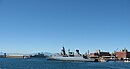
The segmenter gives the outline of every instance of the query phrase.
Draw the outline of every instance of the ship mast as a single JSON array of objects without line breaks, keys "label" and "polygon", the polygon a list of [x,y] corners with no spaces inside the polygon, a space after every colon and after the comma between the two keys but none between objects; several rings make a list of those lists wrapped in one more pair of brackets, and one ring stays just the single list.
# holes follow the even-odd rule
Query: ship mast
[{"label": "ship mast", "polygon": [[66,54],[65,49],[66,48],[62,47],[62,52],[64,57]]}]

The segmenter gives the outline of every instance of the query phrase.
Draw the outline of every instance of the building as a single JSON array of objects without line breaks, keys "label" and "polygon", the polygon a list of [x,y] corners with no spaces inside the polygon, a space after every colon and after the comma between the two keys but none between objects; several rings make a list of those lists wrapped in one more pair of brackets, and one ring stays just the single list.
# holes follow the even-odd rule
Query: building
[{"label": "building", "polygon": [[98,58],[99,56],[99,54],[97,53],[90,53],[89,57],[94,58]]},{"label": "building", "polygon": [[111,54],[108,52],[101,52],[100,50],[96,50],[96,52],[94,53],[90,53],[90,55],[88,55],[92,58],[96,58],[103,57],[111,57]]},{"label": "building", "polygon": [[130,58],[130,52],[128,52],[128,50],[126,48],[121,51],[117,52],[116,51],[116,56],[119,60],[120,59]]}]

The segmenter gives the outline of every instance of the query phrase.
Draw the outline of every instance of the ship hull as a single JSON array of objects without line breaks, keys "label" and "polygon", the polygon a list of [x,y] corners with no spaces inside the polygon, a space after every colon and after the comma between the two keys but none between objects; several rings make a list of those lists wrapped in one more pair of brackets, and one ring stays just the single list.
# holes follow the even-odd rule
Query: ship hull
[{"label": "ship hull", "polygon": [[54,60],[65,61],[75,61],[88,62],[95,62],[95,59],[90,58],[86,59],[85,59],[82,57],[51,57],[47,58],[50,60]]}]

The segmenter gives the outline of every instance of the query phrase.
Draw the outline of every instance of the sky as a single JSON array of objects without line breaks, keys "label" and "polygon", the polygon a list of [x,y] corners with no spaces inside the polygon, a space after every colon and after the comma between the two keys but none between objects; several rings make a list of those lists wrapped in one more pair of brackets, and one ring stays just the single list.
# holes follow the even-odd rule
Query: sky
[{"label": "sky", "polygon": [[102,51],[107,51],[112,52],[118,48],[119,50],[123,48],[128,48],[126,49],[130,50],[130,0],[0,0],[0,50],[1,52],[14,53],[24,53],[45,52],[51,52],[53,53],[60,52],[63,46],[67,49],[65,50],[69,49],[72,51],[76,51],[74,50],[78,49],[83,53],[87,52],[88,49],[92,52],[99,49]]}]

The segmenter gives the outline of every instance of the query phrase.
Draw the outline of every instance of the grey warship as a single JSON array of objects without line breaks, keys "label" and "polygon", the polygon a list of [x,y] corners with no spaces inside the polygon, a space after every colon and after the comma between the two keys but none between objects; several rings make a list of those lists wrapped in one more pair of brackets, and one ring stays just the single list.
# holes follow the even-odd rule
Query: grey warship
[{"label": "grey warship", "polygon": [[93,62],[97,61],[93,58],[90,58],[84,55],[81,55],[79,52],[79,50],[76,50],[76,54],[73,53],[75,52],[70,52],[70,50],[68,50],[68,54],[66,54],[65,49],[64,47],[63,47],[60,54],[59,53],[56,55],[55,55],[48,57],[49,60],[53,60],[66,61],[74,61],[87,62]]}]

